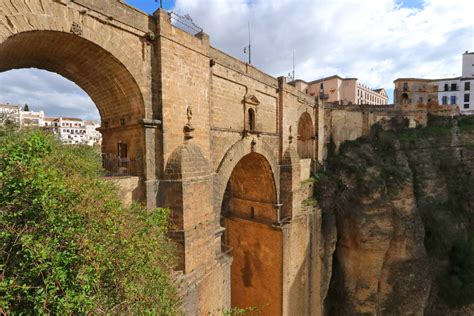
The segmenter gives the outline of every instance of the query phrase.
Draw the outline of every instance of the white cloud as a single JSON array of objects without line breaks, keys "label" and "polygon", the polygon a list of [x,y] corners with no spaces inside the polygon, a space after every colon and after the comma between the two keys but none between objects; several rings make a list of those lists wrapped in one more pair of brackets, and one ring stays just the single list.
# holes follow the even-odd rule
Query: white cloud
[{"label": "white cloud", "polygon": [[296,53],[296,74],[298,78],[310,80],[338,73],[343,76],[355,77],[373,87],[393,88],[393,80],[399,77],[437,77],[461,75],[461,54],[466,50],[474,50],[472,34],[474,3],[470,0],[425,0],[421,8],[405,7],[399,1],[389,0],[255,0],[251,2],[234,0],[177,0],[175,10],[189,14],[210,36],[212,45],[246,61],[243,49],[247,42],[247,22],[251,23],[253,48],[253,65],[275,76],[285,75],[292,69],[292,51]]},{"label": "white cloud", "polygon": [[[403,6],[403,0],[201,0],[176,0],[176,12],[189,14],[210,36],[213,46],[243,60],[248,59],[242,52],[248,41],[247,24],[250,20],[252,32],[252,59],[255,66],[276,77],[288,74],[292,68],[292,52],[296,53],[296,74],[298,78],[309,80],[335,74],[350,77],[358,77],[360,81],[375,88],[384,87],[390,91],[393,87],[393,80],[399,77],[445,77],[461,75],[461,54],[466,50],[474,50],[473,25],[474,2],[470,0],[406,0],[421,6]],[[49,115],[65,115],[92,118],[98,117],[98,113],[91,99],[76,85],[58,75],[42,71],[27,69],[0,73],[0,102],[27,104],[35,110],[43,110]]]}]

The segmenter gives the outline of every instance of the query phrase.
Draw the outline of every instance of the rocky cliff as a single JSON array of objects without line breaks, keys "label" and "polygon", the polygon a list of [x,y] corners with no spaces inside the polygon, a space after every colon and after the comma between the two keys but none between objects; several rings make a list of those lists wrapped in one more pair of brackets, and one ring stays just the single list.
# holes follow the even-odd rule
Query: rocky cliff
[{"label": "rocky cliff", "polygon": [[[326,220],[327,225],[335,225],[337,229],[337,243],[333,258],[331,282],[326,300],[326,313],[330,315],[351,315],[356,314],[379,315],[459,315],[474,314],[474,116],[456,119],[430,119],[428,127],[420,129],[407,129],[400,126],[389,132],[375,126],[370,135],[342,145],[338,154],[330,154],[326,172],[322,174],[317,189],[317,196],[326,218],[335,217],[335,221]],[[331,231],[331,227],[326,227],[325,231]]]}]

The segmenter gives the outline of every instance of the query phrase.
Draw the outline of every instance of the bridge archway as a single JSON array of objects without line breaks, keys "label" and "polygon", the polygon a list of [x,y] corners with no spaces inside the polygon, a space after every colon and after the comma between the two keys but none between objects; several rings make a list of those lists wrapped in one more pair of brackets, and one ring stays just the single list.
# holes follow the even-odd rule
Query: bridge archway
[{"label": "bridge archway", "polygon": [[107,50],[96,44],[82,37],[69,33],[57,31],[41,31],[28,31],[14,34],[0,42],[0,72],[16,69],[27,68],[36,68],[56,73],[74,82],[89,95],[97,107],[101,116],[103,140],[102,148],[103,154],[117,155],[121,144],[127,144],[129,173],[138,175],[143,173],[141,160],[143,156],[143,136],[136,127],[137,123],[144,115],[145,108],[143,96],[135,79],[123,64]]},{"label": "bridge archway", "polygon": [[314,128],[312,119],[310,115],[305,111],[300,117],[298,124],[298,130],[297,149],[300,159],[305,159],[314,158]]},{"label": "bridge archway", "polygon": [[232,249],[233,262],[231,268],[231,303],[233,307],[245,308],[251,306],[262,307],[262,315],[277,315],[281,313],[282,274],[282,231],[271,226],[278,221],[277,200],[277,189],[271,166],[267,159],[263,155],[256,153],[249,153],[240,159],[235,166],[228,181],[222,202],[221,215],[222,213],[221,223],[226,229],[224,239],[225,249]]}]

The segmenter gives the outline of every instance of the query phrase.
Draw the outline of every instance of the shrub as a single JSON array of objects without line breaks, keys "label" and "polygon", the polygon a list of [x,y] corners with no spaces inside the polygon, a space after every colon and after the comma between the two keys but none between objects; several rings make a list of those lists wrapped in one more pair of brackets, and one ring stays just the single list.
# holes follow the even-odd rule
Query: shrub
[{"label": "shrub", "polygon": [[101,179],[100,157],[93,149],[84,147],[69,147],[61,145],[53,136],[37,130],[27,131],[0,132],[0,311],[16,314],[139,313],[176,314],[178,304],[170,274],[175,261],[173,247],[166,237],[168,214],[166,210],[160,209],[149,211],[138,205],[128,208],[122,208],[115,187]]},{"label": "shrub", "polygon": [[471,233],[470,237],[465,240],[461,240],[455,243],[451,250],[449,258],[449,268],[439,279],[441,297],[452,307],[459,307],[470,304],[474,301],[474,234]]}]

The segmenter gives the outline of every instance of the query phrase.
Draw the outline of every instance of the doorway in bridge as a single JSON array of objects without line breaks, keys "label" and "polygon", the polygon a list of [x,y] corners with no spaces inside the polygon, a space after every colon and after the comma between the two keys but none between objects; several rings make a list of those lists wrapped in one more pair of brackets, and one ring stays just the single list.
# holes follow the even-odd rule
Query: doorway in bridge
[{"label": "doorway in bridge", "polygon": [[76,145],[83,144],[96,145],[103,156],[103,165],[112,176],[122,172],[128,175],[143,175],[142,163],[134,163],[142,159],[144,151],[142,147],[144,135],[141,126],[137,123],[143,118],[144,101],[136,81],[126,67],[114,56],[104,48],[79,36],[65,32],[49,31],[29,31],[14,35],[0,42],[0,104],[21,105],[28,104],[30,113],[20,114],[19,121],[24,124],[45,129],[58,135],[62,142],[68,145]]},{"label": "doorway in bridge", "polygon": [[273,226],[277,221],[278,214],[275,206],[277,199],[276,188],[273,174],[270,165],[264,156],[256,153],[252,153],[243,157],[234,168],[227,185],[222,204],[221,223],[226,229],[223,246],[232,253],[233,260],[231,268],[231,306],[240,308],[253,307],[261,308],[261,315],[280,315],[282,298],[282,234],[281,230]]},{"label": "doorway in bridge", "polygon": [[300,159],[312,159],[317,158],[313,155],[315,155],[315,136],[313,123],[311,117],[308,113],[303,113],[300,118],[298,124],[298,137],[297,148]]}]

